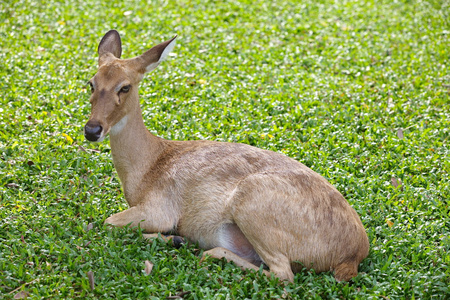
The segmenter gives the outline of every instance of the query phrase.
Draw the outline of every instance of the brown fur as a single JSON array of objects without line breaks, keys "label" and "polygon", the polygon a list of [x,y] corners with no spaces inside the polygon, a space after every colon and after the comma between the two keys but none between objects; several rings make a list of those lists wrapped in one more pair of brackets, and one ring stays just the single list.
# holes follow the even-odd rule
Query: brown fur
[{"label": "brown fur", "polygon": [[[86,137],[98,125],[103,130],[97,140],[102,140],[109,132],[113,160],[124,189],[125,197],[131,208],[107,218],[106,222],[120,227],[131,223],[150,233],[163,232],[175,232],[197,243],[205,249],[228,246],[228,251],[214,250],[208,253],[216,257],[232,252],[251,262],[265,262],[273,273],[283,279],[293,281],[293,271],[298,272],[302,267],[313,268],[318,272],[334,270],[337,281],[348,280],[357,274],[358,264],[367,256],[369,249],[368,239],[358,215],[339,192],[322,177],[304,165],[281,154],[242,144],[205,141],[168,141],[152,135],[144,125],[138,98],[138,84],[149,67],[158,65],[166,48],[172,47],[173,39],[156,46],[137,58],[125,60],[119,59],[121,46],[117,32],[107,32],[99,47],[99,70],[92,80],[94,91],[91,97],[92,110],[90,119],[86,126]],[[117,92],[125,85],[131,85],[129,92]],[[242,267],[249,267],[239,260]]]}]

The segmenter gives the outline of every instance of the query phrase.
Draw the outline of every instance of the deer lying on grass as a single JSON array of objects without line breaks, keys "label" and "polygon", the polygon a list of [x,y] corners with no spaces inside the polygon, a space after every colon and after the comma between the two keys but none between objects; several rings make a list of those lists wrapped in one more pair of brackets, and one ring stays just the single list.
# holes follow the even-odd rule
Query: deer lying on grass
[{"label": "deer lying on grass", "polygon": [[322,177],[304,165],[281,154],[256,148],[245,144],[204,141],[169,141],[155,136],[148,131],[143,122],[138,93],[138,85],[145,73],[154,70],[174,47],[175,37],[152,48],[140,56],[130,59],[121,59],[121,40],[117,31],[111,29],[102,39],[98,47],[99,61],[98,73],[89,81],[92,90],[91,101],[91,116],[84,128],[88,141],[101,142],[109,132],[112,157],[130,208],[107,218],[105,223],[117,226],[140,226],[143,231],[153,233],[169,232],[178,234],[198,243],[210,256],[229,259],[242,267],[258,270],[264,262],[274,274],[284,280],[294,281],[294,273],[304,268],[312,268],[318,272],[334,270],[336,281],[346,281],[357,275],[358,264],[368,255],[369,246],[368,238],[358,215],[339,192]]}]

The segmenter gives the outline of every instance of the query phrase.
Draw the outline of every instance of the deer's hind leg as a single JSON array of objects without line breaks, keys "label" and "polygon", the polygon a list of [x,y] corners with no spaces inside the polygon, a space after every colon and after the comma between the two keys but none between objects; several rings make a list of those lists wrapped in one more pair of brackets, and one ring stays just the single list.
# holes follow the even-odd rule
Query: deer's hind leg
[{"label": "deer's hind leg", "polygon": [[295,220],[295,214],[289,206],[289,199],[292,195],[286,191],[289,187],[285,180],[275,174],[266,173],[262,174],[254,174],[248,177],[240,183],[233,196],[232,215],[233,219],[253,248],[258,255],[275,275],[281,279],[293,282],[294,276],[291,266],[290,248],[297,247],[300,241],[296,237],[296,228],[291,228],[299,220]]},{"label": "deer's hind leg", "polygon": [[358,263],[356,262],[346,262],[340,264],[335,267],[335,274],[334,274],[336,281],[340,282],[343,281],[348,281],[354,277],[357,276],[358,272]]},{"label": "deer's hind leg", "polygon": [[293,246],[286,237],[291,233],[285,233],[286,227],[285,212],[280,211],[281,203],[277,203],[277,198],[280,190],[266,187],[274,184],[272,176],[265,174],[254,174],[241,181],[232,194],[229,200],[231,224],[227,224],[217,231],[218,245],[223,248],[210,250],[204,253],[217,258],[225,258],[233,261],[242,268],[257,270],[263,261],[276,276],[283,280],[293,281],[294,277],[291,267],[291,263],[288,256],[287,247]]},{"label": "deer's hind leg", "polygon": [[[225,258],[229,262],[231,261],[244,270],[247,269],[252,269],[256,271],[260,270],[260,266],[264,261],[269,267],[271,272],[281,279],[292,281],[294,276],[290,267],[290,263],[287,257],[276,251],[272,253],[267,253],[263,252],[265,256],[260,256],[253,246],[238,226],[237,224],[227,224],[217,233],[219,246],[203,253],[202,261],[208,256],[219,259]],[[270,272],[263,270],[264,274],[270,277]],[[263,232],[265,228],[258,228]]]},{"label": "deer's hind leg", "polygon": [[[202,256],[201,262],[205,260],[208,256],[214,258],[218,259],[222,259],[225,258],[228,262],[232,262],[243,270],[251,269],[252,270],[259,271],[260,267],[250,262],[238,255],[228,249],[221,247],[218,247],[214,248],[204,252]],[[270,274],[268,271],[264,270],[262,272],[269,276]]]},{"label": "deer's hind leg", "polygon": [[[208,256],[218,259],[225,258],[228,262],[232,262],[242,269],[251,269],[258,271],[262,263],[261,259],[245,236],[236,224],[232,223],[226,223],[221,226],[216,233],[216,243],[218,246],[210,250],[204,252],[201,261],[202,261]],[[270,275],[266,270],[262,271],[267,275]]]}]

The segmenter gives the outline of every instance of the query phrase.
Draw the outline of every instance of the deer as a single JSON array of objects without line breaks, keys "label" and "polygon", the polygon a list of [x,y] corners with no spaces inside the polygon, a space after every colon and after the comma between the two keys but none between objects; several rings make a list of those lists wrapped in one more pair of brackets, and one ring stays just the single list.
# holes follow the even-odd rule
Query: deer
[{"label": "deer", "polygon": [[175,46],[176,36],[133,58],[121,59],[122,44],[119,32],[110,29],[102,38],[98,47],[98,71],[89,81],[91,110],[89,119],[84,127],[85,138],[91,142],[101,142],[109,135],[112,159],[123,189],[123,193],[129,208],[106,218],[105,224],[121,227],[128,226],[139,227],[150,236],[167,233],[182,237],[195,243],[204,250],[202,259],[211,257],[231,261],[243,269],[263,270],[267,275],[272,274],[284,282],[294,282],[294,273],[312,269],[315,273],[331,271],[337,281],[348,281],[358,274],[358,267],[369,251],[368,237],[358,214],[338,190],[323,177],[303,164],[281,153],[262,149],[247,144],[204,140],[176,141],[163,139],[151,133],[145,126],[139,99],[139,84],[145,74],[152,71],[165,59]]}]

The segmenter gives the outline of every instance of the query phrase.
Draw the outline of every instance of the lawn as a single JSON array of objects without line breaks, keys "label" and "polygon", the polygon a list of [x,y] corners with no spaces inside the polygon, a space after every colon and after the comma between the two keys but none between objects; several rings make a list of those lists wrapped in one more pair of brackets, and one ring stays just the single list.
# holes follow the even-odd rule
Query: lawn
[{"label": "lawn", "polygon": [[[450,4],[447,0],[351,1],[182,1],[53,1],[0,1],[0,298],[57,299],[174,299],[178,296],[187,299],[444,299],[450,296],[450,144]],[[150,131],[164,138],[180,140],[204,139],[244,143],[283,153],[300,161],[328,179],[346,198],[359,214],[368,234],[371,247],[369,255],[361,264],[359,275],[350,282],[336,283],[332,273],[297,273],[294,284],[285,284],[256,272],[242,271],[233,264],[211,259],[200,264],[201,249],[194,245],[175,248],[161,241],[147,242],[139,231],[106,227],[102,224],[107,217],[127,208],[112,161],[108,141],[98,144],[87,143],[82,129],[89,116],[89,89],[86,83],[97,70],[97,46],[104,33],[113,27],[122,34],[123,58],[130,58],[177,34],[177,45],[168,60],[143,80],[140,90],[145,122]],[[153,270],[147,275],[145,261],[153,263]]]}]

